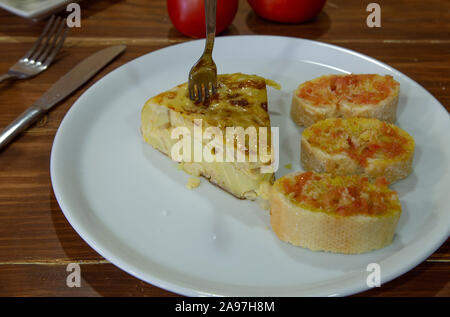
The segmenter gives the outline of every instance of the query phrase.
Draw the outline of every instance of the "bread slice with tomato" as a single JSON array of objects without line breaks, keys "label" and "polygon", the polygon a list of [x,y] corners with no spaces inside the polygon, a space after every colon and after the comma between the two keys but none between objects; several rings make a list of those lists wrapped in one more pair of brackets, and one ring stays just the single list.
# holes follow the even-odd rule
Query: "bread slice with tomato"
[{"label": "bread slice with tomato", "polygon": [[395,122],[399,95],[400,84],[389,75],[383,76],[376,74],[352,74],[348,75],[329,75],[320,77],[300,84],[293,94],[291,109],[291,117],[299,126],[309,126],[323,119],[339,117],[345,118],[354,117],[362,117],[375,118],[392,123]]},{"label": "bread slice with tomato", "polygon": [[317,122],[304,130],[301,136],[301,163],[306,170],[329,173],[333,175],[348,175],[359,174],[374,179],[382,176],[390,183],[397,181],[406,177],[411,173],[413,160],[415,143],[413,137],[400,128],[392,124],[375,119],[363,118],[350,118],[346,119],[332,118]]},{"label": "bread slice with tomato", "polygon": [[391,244],[401,213],[401,207],[397,193],[389,189],[386,182],[382,179],[372,182],[367,178],[358,175],[350,176],[332,176],[328,174],[320,174],[309,172],[289,174],[277,180],[271,188],[270,197],[270,205],[271,225],[274,232],[280,240],[315,251],[324,251],[349,254],[361,253],[382,248]]}]

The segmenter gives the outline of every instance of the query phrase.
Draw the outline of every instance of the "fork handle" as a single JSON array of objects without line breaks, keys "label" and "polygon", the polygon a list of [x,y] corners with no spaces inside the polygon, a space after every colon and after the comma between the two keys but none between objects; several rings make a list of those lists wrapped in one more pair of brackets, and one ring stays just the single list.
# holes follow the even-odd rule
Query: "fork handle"
[{"label": "fork handle", "polygon": [[0,83],[8,79],[15,77],[15,76],[8,73],[6,73],[1,75],[0,76]]},{"label": "fork handle", "polygon": [[217,0],[205,0],[205,10],[206,32],[206,36],[205,53],[211,55],[213,50],[216,28],[216,12]]},{"label": "fork handle", "polygon": [[33,123],[37,121],[45,112],[44,110],[36,106],[32,106],[27,109],[9,125],[0,133],[0,151],[7,145],[18,135],[26,129]]}]

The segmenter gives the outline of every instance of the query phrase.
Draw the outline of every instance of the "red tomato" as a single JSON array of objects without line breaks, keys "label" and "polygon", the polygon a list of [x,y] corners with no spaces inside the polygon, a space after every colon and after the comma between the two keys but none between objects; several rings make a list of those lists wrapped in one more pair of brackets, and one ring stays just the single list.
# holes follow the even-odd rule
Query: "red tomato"
[{"label": "red tomato", "polygon": [[255,12],[260,16],[266,19],[278,22],[291,23],[300,23],[311,19],[319,13],[327,0],[248,0],[248,2]]},{"label": "red tomato", "polygon": [[[206,32],[205,19],[205,13],[204,0],[167,0],[168,13],[171,20],[176,29],[182,33],[191,37],[200,38],[205,37]],[[216,17],[216,34],[223,32],[232,22],[236,14],[238,7],[238,0],[217,0]]]}]

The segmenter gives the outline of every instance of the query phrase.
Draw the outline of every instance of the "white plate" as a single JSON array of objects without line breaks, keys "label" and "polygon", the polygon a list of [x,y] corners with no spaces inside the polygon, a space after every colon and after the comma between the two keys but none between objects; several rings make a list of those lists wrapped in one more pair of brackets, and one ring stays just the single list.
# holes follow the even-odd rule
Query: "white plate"
[{"label": "white plate", "polygon": [[[280,127],[280,167],[276,176],[301,169],[299,162],[299,130],[289,117],[292,92],[299,83],[324,74],[348,72],[391,74],[402,84],[398,113],[398,124],[414,136],[417,143],[413,174],[393,186],[399,193],[403,211],[393,243],[384,249],[360,255],[345,255],[311,251],[280,242],[270,229],[269,214],[254,202],[238,200],[204,180],[198,189],[189,191],[185,186],[189,176],[176,168],[176,164],[143,142],[139,131],[141,108],[148,98],[187,80],[188,71],[203,50],[204,41],[199,40],[173,46],[150,53],[120,67],[97,82],[77,100],[65,117],[55,137],[51,158],[51,176],[55,195],[67,219],[84,240],[101,255],[128,273],[154,285],[183,295],[284,296],[348,295],[367,289],[368,263],[379,263],[381,271],[381,283],[385,283],[413,268],[438,248],[450,234],[450,171],[450,122],[448,113],[426,90],[406,76],[386,65],[366,56],[341,48],[317,42],[292,38],[265,36],[235,36],[217,38],[214,56],[220,73],[241,72],[260,75],[275,80],[282,85],[282,91],[268,90],[272,126]],[[287,163],[293,163],[293,171],[282,168]]]},{"label": "white plate", "polygon": [[0,7],[15,14],[25,18],[42,18],[56,11],[64,5],[70,2],[78,2],[71,0],[0,0]]}]

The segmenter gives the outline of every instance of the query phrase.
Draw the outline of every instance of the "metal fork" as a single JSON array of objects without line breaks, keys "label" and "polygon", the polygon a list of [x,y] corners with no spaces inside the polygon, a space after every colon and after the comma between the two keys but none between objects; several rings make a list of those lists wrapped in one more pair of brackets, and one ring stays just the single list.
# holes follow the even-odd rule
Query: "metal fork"
[{"label": "metal fork", "polygon": [[68,30],[66,23],[66,19],[64,18],[52,16],[46,25],[40,36],[33,46],[20,60],[9,69],[7,73],[0,75],[0,82],[9,79],[25,79],[36,75],[48,68],[51,63],[62,46],[66,37]]},{"label": "metal fork", "polygon": [[196,101],[205,101],[213,94],[215,94],[217,87],[217,69],[212,57],[216,27],[216,0],[205,0],[206,39],[205,48],[203,54],[190,71],[188,86],[190,99]]}]

